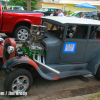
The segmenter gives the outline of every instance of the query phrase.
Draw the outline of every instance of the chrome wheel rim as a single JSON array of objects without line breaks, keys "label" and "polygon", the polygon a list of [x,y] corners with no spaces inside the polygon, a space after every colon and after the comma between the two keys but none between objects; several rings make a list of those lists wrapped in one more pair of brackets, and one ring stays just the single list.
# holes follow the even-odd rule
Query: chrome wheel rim
[{"label": "chrome wheel rim", "polygon": [[26,76],[20,76],[18,77],[13,81],[12,86],[12,91],[15,92],[25,92],[29,85],[29,78]]},{"label": "chrome wheel rim", "polygon": [[18,39],[20,40],[24,40],[28,39],[28,34],[29,34],[27,30],[26,29],[22,29],[18,31]]}]

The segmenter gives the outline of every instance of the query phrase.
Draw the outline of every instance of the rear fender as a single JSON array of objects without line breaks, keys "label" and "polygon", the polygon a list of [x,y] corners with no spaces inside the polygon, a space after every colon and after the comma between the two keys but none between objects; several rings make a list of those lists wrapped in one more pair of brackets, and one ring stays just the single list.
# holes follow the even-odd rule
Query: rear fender
[{"label": "rear fender", "polygon": [[95,75],[100,64],[100,54],[98,54],[89,62],[88,69],[90,71]]},{"label": "rear fender", "polygon": [[11,28],[10,33],[12,33],[14,29],[14,28],[16,25],[17,24],[20,22],[27,22],[31,24],[32,24],[34,23],[30,20],[28,19],[20,19],[15,22],[14,23],[12,29]]}]

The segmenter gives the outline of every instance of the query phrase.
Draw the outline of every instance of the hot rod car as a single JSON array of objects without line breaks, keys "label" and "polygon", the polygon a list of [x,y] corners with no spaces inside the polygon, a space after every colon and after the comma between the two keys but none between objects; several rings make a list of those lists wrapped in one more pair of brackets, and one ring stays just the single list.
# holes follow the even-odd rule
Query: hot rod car
[{"label": "hot rod car", "polygon": [[[10,72],[7,76],[4,83],[4,87],[6,91],[11,91],[15,93],[17,92],[21,92],[28,91],[30,88],[32,84],[34,76],[38,74],[44,78],[48,80],[58,80],[62,78],[73,76],[88,74],[93,74],[96,78],[100,80],[100,46],[99,48],[100,42],[100,38],[99,40],[100,34],[99,29],[100,21],[95,20],[91,19],[76,18],[68,17],[54,17],[47,16],[49,17],[42,17],[42,21],[45,23],[45,27],[44,25],[39,26],[35,25],[31,25],[31,33],[29,41],[27,41],[23,43],[21,48],[20,49],[17,53],[18,56],[12,58],[8,60],[3,64],[2,69],[5,71],[10,70]],[[9,54],[13,53],[14,51],[13,47],[8,50]],[[57,29],[50,30],[53,23],[55,29],[56,27]]]}]

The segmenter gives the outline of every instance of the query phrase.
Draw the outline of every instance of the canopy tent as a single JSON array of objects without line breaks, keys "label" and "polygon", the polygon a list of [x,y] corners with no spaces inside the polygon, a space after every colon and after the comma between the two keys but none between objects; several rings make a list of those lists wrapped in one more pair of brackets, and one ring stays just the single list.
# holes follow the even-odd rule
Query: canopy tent
[{"label": "canopy tent", "polygon": [[86,2],[81,4],[75,5],[72,7],[78,7],[85,8],[94,9],[98,9],[98,7],[96,7]]}]

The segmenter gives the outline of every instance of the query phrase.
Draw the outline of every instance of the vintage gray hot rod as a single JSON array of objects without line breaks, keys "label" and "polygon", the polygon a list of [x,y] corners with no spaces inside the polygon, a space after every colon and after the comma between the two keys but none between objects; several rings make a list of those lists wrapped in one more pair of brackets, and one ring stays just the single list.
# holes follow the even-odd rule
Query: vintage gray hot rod
[{"label": "vintage gray hot rod", "polygon": [[[99,40],[100,34],[99,30],[100,22],[100,21],[95,20],[91,19],[75,18],[69,17],[53,17],[47,16],[49,17],[42,17],[43,25],[39,26],[35,25],[31,25],[31,32],[29,41],[27,41],[23,42],[22,46],[17,52],[17,56],[12,58],[8,60],[3,64],[2,68],[5,72],[9,70],[10,72],[7,76],[4,83],[4,87],[6,91],[18,92],[22,92],[27,91],[29,90],[32,84],[34,76],[38,74],[44,78],[48,80],[58,80],[62,78],[73,76],[88,74],[93,74],[96,78],[100,80],[100,38]],[[9,49],[9,53],[13,53],[15,49]],[[53,30],[51,30],[52,25],[54,26]]]}]

